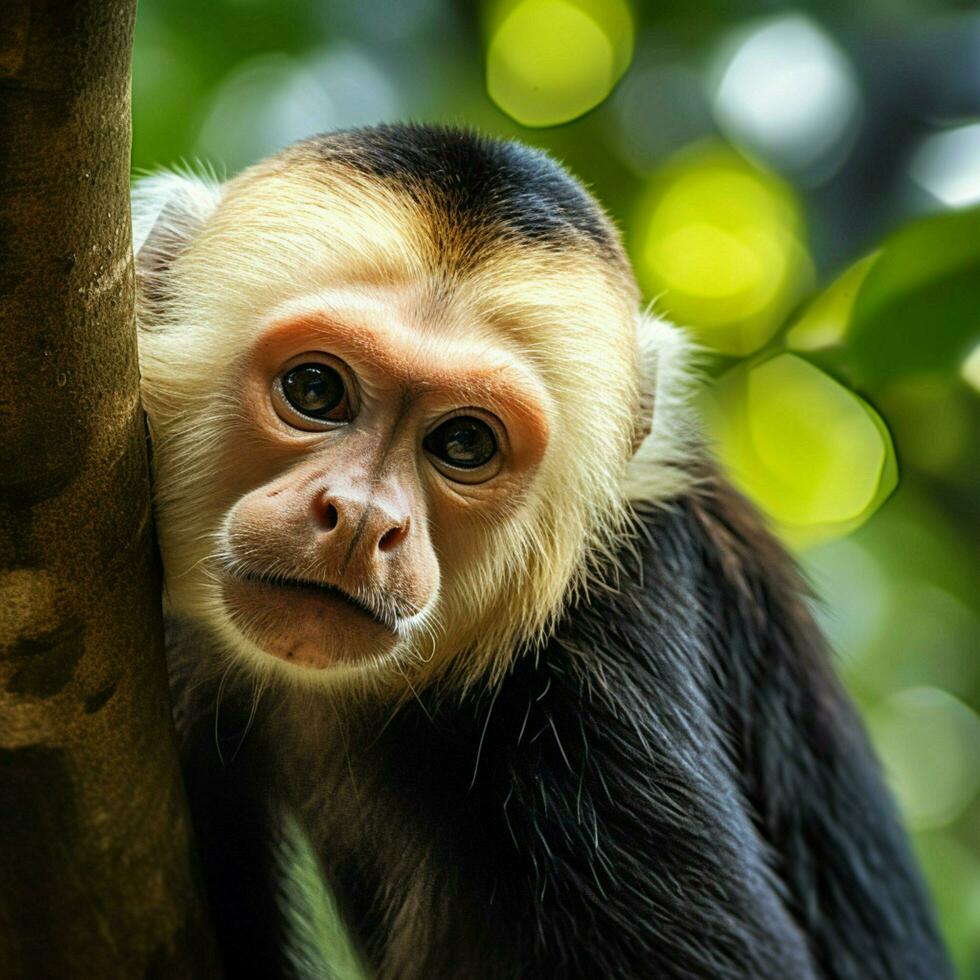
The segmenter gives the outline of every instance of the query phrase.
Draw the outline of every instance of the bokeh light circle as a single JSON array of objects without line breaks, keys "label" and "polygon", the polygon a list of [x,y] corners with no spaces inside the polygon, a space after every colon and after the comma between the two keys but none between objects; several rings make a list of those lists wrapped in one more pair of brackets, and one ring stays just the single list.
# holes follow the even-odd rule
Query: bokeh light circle
[{"label": "bokeh light circle", "polygon": [[891,493],[897,482],[897,468],[891,436],[877,412],[860,397],[811,364],[793,354],[781,354],[760,362],[745,362],[722,376],[709,394],[708,418],[720,457],[738,484],[762,509],[791,542],[803,546],[848,533],[865,521]]},{"label": "bokeh light circle", "polygon": [[821,177],[829,176],[851,144],[857,128],[861,107],[860,92],[853,67],[841,47],[810,18],[790,11],[749,25],[729,38],[713,70],[717,78],[714,107],[719,126],[731,140],[782,171],[802,175],[817,170]]},{"label": "bokeh light circle", "polygon": [[578,117],[603,102],[628,66],[633,50],[633,21],[628,7],[620,0],[524,0],[498,8],[491,18],[493,26],[487,53],[486,79],[488,94],[502,110],[524,126],[537,127],[557,125]]},{"label": "bokeh light circle", "polygon": [[703,345],[726,354],[743,355],[756,351],[771,337],[813,276],[807,252],[801,242],[802,220],[793,195],[779,179],[755,167],[729,149],[710,147],[681,154],[655,175],[638,212],[634,256],[641,286],[667,316],[689,328]]},{"label": "bokeh light circle", "polygon": [[871,712],[869,726],[886,771],[907,820],[916,829],[931,829],[948,825],[961,814],[980,790],[980,772],[977,747],[980,743],[980,717],[966,705],[945,691],[931,687],[918,687],[897,692]]}]

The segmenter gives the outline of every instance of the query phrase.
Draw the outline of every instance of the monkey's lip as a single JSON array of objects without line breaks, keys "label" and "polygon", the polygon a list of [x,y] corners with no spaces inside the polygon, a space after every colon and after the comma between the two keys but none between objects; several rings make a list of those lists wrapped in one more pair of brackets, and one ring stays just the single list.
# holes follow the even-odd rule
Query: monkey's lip
[{"label": "monkey's lip", "polygon": [[316,581],[251,571],[232,576],[238,580],[272,588],[276,588],[316,597],[330,598],[339,600],[353,610],[368,618],[374,623],[392,634],[397,632],[398,621],[395,616],[370,604],[335,585]]}]

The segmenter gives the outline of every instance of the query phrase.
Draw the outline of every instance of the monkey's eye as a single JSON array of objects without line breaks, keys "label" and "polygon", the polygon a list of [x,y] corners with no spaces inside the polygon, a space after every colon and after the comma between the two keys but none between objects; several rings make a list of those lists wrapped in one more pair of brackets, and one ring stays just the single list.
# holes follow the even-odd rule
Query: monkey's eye
[{"label": "monkey's eye", "polygon": [[499,467],[499,442],[495,430],[488,422],[471,415],[456,415],[441,423],[424,438],[423,447],[444,474],[459,482],[482,482],[494,475]]},{"label": "monkey's eye", "polygon": [[349,422],[353,416],[351,401],[351,384],[341,362],[336,365],[323,361],[301,360],[286,369],[279,377],[273,387],[273,396],[277,410],[284,421],[295,427],[319,429],[318,423],[335,424]]},{"label": "monkey's eye", "polygon": [[341,404],[346,394],[344,383],[339,373],[331,367],[322,364],[308,363],[292,368],[283,375],[282,382],[284,393],[290,404],[298,411],[315,418],[325,418]]}]

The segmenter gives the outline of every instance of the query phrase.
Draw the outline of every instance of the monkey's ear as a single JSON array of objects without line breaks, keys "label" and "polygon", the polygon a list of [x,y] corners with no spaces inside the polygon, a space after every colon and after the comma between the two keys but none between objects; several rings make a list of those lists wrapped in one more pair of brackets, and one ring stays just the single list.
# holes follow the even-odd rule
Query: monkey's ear
[{"label": "monkey's ear", "polygon": [[144,317],[158,311],[165,303],[167,274],[173,262],[188,245],[196,232],[217,207],[222,195],[222,185],[216,180],[187,173],[164,172],[140,179],[134,186],[132,193],[132,229],[140,315]]},{"label": "monkey's ear", "polygon": [[649,314],[640,314],[637,323],[637,338],[640,361],[641,385],[641,406],[636,428],[634,451],[627,477],[627,495],[634,501],[655,501],[673,493],[683,482],[684,463],[690,458],[696,439],[688,403],[693,385],[691,363],[695,348],[679,328]]}]

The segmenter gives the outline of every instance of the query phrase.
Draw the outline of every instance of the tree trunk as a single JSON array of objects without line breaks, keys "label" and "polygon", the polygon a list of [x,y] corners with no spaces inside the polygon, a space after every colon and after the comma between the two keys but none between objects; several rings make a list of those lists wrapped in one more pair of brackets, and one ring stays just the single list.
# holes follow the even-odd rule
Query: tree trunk
[{"label": "tree trunk", "polygon": [[143,416],[139,403],[129,210],[130,68],[135,0],[0,0],[0,978],[216,977],[218,972],[198,886],[169,710],[163,657],[158,564],[152,530]]}]

